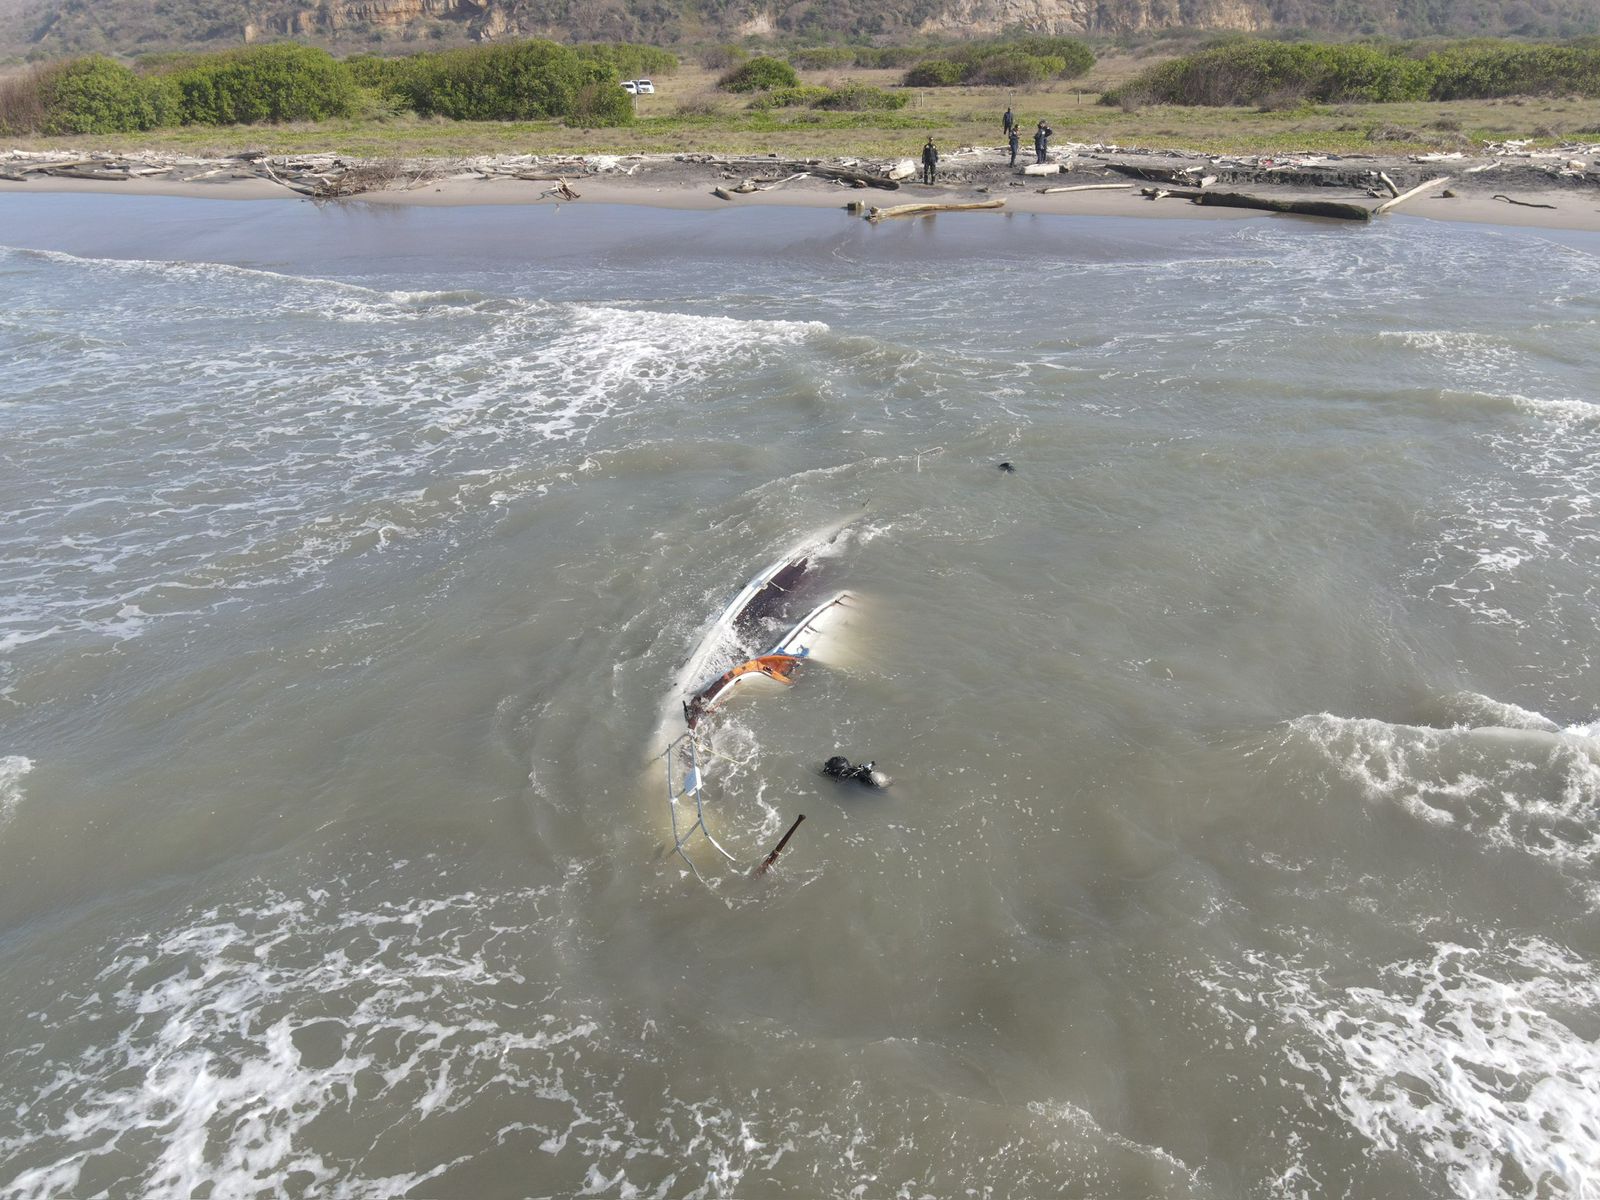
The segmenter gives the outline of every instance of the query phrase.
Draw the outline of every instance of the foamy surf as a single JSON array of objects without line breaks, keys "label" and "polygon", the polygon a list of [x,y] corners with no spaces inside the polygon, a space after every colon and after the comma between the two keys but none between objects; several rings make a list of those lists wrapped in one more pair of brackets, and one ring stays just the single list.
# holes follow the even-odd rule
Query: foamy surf
[{"label": "foamy surf", "polygon": [[18,755],[0,756],[0,825],[4,824],[12,815],[23,799],[22,779],[33,769],[34,763],[29,758]]}]

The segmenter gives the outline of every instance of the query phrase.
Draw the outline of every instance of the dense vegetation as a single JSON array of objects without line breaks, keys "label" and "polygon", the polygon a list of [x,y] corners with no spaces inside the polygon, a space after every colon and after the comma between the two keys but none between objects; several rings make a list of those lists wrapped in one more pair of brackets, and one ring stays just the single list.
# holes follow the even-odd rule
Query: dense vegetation
[{"label": "dense vegetation", "polygon": [[907,71],[903,82],[910,87],[936,87],[963,84],[1026,86],[1054,78],[1072,78],[1086,73],[1096,60],[1087,45],[1077,39],[1030,35],[999,41],[975,42],[949,48],[941,55],[927,57]]},{"label": "dense vegetation", "polygon": [[1159,64],[1101,98],[1104,104],[1161,103],[1184,105],[1278,105],[1302,101],[1322,102],[1484,99],[1518,95],[1561,95],[1600,96],[1600,39],[1559,45],[1532,45],[1483,40],[1444,46],[1293,43],[1246,39]]},{"label": "dense vegetation", "polygon": [[144,60],[137,71],[103,56],[91,56],[38,68],[0,84],[0,132],[60,134],[129,132],[182,124],[226,125],[312,121],[351,115],[365,102],[376,101],[391,109],[465,120],[559,119],[589,126],[626,124],[634,118],[631,99],[619,86],[620,73],[666,75],[677,68],[676,57],[651,47],[594,44],[570,48],[543,41],[525,41],[383,59],[367,57],[339,61],[323,50],[292,44],[271,45],[207,55],[166,55]]},{"label": "dense vegetation", "polygon": [[850,83],[835,87],[807,85],[774,89],[763,94],[751,103],[753,108],[767,110],[777,108],[802,107],[827,111],[867,112],[876,111],[894,111],[905,107],[911,98],[904,91],[894,92],[858,83]]},{"label": "dense vegetation", "polygon": [[722,90],[732,92],[768,91],[781,88],[792,88],[799,85],[799,79],[794,69],[787,63],[771,57],[764,56],[754,58],[733,67],[718,79],[717,86]]}]

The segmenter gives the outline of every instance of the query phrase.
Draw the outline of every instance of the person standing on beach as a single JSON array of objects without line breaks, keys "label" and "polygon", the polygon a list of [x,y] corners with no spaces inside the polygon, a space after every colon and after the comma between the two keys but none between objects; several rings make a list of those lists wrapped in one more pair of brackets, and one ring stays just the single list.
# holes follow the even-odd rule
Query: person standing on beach
[{"label": "person standing on beach", "polygon": [[1036,153],[1036,162],[1041,165],[1047,161],[1049,137],[1053,134],[1053,129],[1047,125],[1042,119],[1038,124],[1034,136],[1034,145]]},{"label": "person standing on beach", "polygon": [[1008,132],[1007,138],[1010,155],[1010,166],[1014,168],[1016,164],[1020,142],[1020,130],[1016,124],[1012,124]]},{"label": "person standing on beach", "polygon": [[922,150],[923,183],[930,184],[935,182],[936,169],[939,157],[937,149],[930,135]]},{"label": "person standing on beach", "polygon": [[1003,116],[1003,134],[1008,135],[1012,134],[1016,127],[1014,116],[1011,108],[1009,104]]}]

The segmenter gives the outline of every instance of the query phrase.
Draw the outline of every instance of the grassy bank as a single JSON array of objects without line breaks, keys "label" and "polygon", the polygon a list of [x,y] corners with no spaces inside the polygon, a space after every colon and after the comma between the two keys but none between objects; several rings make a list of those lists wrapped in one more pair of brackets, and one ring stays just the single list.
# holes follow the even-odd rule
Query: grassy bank
[{"label": "grassy bank", "polygon": [[[1134,63],[1110,59],[1083,80],[1027,88],[963,87],[912,90],[909,106],[894,112],[848,113],[751,109],[746,100],[714,91],[715,72],[691,69],[657,82],[658,94],[637,98],[637,122],[620,128],[574,128],[554,121],[478,122],[377,114],[312,123],[265,126],[190,126],[131,134],[6,139],[5,144],[27,148],[161,149],[200,154],[228,154],[251,148],[277,153],[329,151],[365,157],[466,157],[485,154],[718,152],[791,156],[912,156],[929,133],[945,147],[999,144],[1000,116],[1009,102],[1026,129],[1043,117],[1056,129],[1056,142],[1093,141],[1218,153],[1265,153],[1312,149],[1341,153],[1401,153],[1460,148],[1486,140],[1532,137],[1541,145],[1579,138],[1600,141],[1600,100],[1553,98],[1301,106],[1286,110],[1151,106],[1131,111],[1097,104],[1100,94],[1132,74]],[[901,73],[890,69],[809,73],[806,82],[895,85]]]}]

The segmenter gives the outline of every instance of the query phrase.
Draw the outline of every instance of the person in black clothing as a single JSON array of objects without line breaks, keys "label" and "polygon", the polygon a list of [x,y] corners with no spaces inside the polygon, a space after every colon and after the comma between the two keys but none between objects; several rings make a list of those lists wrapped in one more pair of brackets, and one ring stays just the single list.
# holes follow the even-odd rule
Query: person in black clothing
[{"label": "person in black clothing", "polygon": [[928,184],[934,183],[939,154],[930,135],[923,148],[921,157],[923,172],[923,183]]},{"label": "person in black clothing", "polygon": [[1041,120],[1038,125],[1034,135],[1034,143],[1037,163],[1041,164],[1045,163],[1047,158],[1049,137],[1053,134],[1053,129]]},{"label": "person in black clothing", "polygon": [[1010,166],[1015,168],[1020,142],[1020,130],[1014,123],[1009,130],[1007,139],[1010,153]]},{"label": "person in black clothing", "polygon": [[1012,110],[1009,105],[1003,116],[1003,134],[1009,135],[1016,129],[1016,124]]}]

